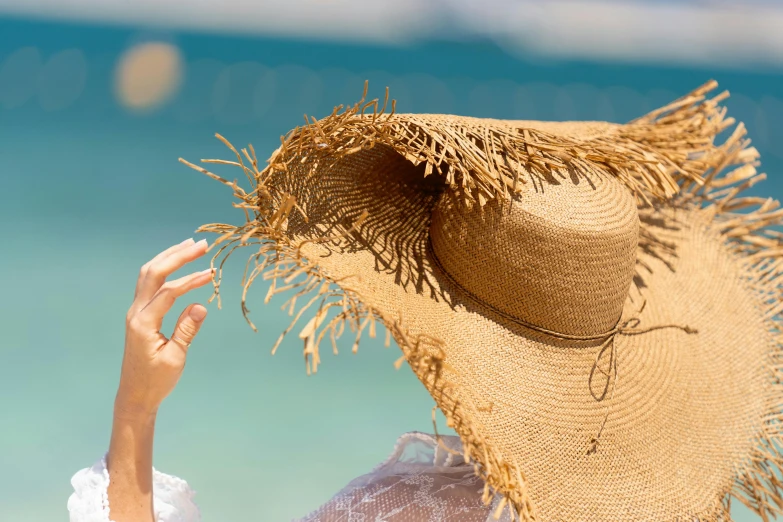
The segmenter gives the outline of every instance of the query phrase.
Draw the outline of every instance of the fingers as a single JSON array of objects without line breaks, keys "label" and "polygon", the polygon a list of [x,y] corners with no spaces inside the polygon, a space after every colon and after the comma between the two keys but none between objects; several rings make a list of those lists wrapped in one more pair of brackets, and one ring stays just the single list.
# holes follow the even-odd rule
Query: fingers
[{"label": "fingers", "polygon": [[188,346],[192,343],[202,324],[207,314],[206,308],[198,304],[194,304],[186,308],[179,320],[170,339],[169,343],[174,343],[187,352]]},{"label": "fingers", "polygon": [[189,238],[181,243],[170,247],[157,255],[154,258],[143,265],[140,271],[134,295],[134,300],[138,295],[139,291],[144,280],[149,266],[159,261],[174,252],[181,249],[194,244],[193,238]]},{"label": "fingers", "polygon": [[171,253],[156,260],[151,261],[146,270],[145,277],[140,283],[137,295],[133,307],[137,310],[147,306],[149,302],[162,287],[166,280],[166,278],[186,264],[204,255],[208,247],[206,240],[202,240],[196,243],[187,244],[179,248],[175,248]]},{"label": "fingers", "polygon": [[174,304],[177,298],[194,289],[203,286],[211,281],[213,272],[211,268],[203,271],[191,274],[183,277],[176,280],[164,283],[147,305],[138,312],[137,316],[139,321],[156,331],[160,329],[164,317],[169,311]]}]

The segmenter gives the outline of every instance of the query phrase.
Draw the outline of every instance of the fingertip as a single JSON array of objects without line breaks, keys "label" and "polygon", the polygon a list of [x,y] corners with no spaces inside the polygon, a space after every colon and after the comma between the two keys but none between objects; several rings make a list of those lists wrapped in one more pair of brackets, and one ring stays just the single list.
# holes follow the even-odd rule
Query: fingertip
[{"label": "fingertip", "polygon": [[188,313],[189,317],[195,322],[199,322],[203,321],[207,314],[207,310],[204,306],[199,304],[194,304],[190,309]]},{"label": "fingertip", "polygon": [[194,274],[195,276],[194,283],[195,287],[199,287],[204,286],[213,281],[214,270],[212,268]]}]

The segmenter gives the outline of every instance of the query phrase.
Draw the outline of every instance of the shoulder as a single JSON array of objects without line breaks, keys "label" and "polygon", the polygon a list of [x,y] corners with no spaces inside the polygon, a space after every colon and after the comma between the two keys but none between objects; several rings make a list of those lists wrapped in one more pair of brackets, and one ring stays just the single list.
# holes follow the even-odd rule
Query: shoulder
[{"label": "shoulder", "polygon": [[459,515],[459,520],[485,522],[490,509],[482,501],[484,483],[474,472],[473,466],[465,463],[458,437],[436,437],[427,433],[412,432],[401,435],[388,458],[367,474],[354,480],[328,502],[302,520],[302,522],[327,522],[349,519],[384,520],[392,516],[424,522],[446,520]]}]

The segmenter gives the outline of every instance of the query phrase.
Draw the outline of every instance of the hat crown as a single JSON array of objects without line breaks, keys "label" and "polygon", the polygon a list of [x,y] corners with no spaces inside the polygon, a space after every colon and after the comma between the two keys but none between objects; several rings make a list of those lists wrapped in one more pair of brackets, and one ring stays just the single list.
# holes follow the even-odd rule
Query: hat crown
[{"label": "hat crown", "polygon": [[639,233],[639,220],[635,196],[615,178],[606,176],[596,179],[568,179],[523,191],[510,203],[491,202],[481,208],[467,209],[450,190],[445,191],[435,206],[430,227],[431,244],[438,262],[452,280],[483,303],[523,322],[564,334],[585,336],[602,334],[611,329],[620,318],[634,275]]}]

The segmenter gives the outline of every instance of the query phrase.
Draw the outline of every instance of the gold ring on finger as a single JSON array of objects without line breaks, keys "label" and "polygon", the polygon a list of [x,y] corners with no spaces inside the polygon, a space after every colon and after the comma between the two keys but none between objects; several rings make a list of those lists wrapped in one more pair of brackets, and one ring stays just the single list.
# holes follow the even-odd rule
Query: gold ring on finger
[{"label": "gold ring on finger", "polygon": [[170,340],[174,342],[184,349],[188,349],[191,343],[187,343],[183,340],[175,335],[172,335],[171,339]]}]

